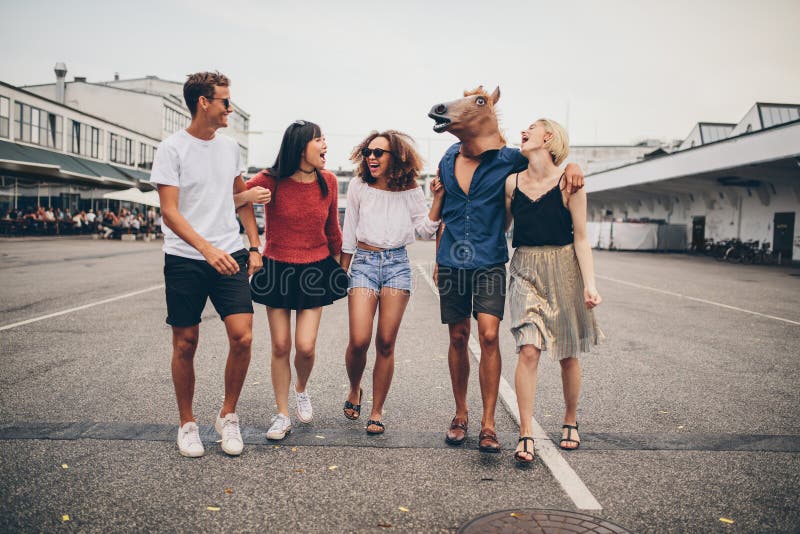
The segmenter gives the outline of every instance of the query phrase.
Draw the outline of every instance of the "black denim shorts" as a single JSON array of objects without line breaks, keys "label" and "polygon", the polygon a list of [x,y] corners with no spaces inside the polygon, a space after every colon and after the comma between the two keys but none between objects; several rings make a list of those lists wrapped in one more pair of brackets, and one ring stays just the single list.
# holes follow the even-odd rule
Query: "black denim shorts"
[{"label": "black denim shorts", "polygon": [[475,269],[460,269],[440,265],[438,272],[438,286],[440,301],[441,320],[443,324],[454,324],[472,316],[477,319],[478,313],[486,313],[503,319],[506,295],[506,264],[499,264]]},{"label": "black denim shorts", "polygon": [[166,290],[167,312],[167,323],[176,327],[184,327],[193,326],[200,323],[203,310],[209,297],[221,319],[233,314],[242,313],[253,313],[253,309],[247,271],[249,252],[243,249],[230,255],[239,263],[240,271],[233,275],[222,275],[204,260],[196,260],[173,255],[165,254],[164,274]]}]

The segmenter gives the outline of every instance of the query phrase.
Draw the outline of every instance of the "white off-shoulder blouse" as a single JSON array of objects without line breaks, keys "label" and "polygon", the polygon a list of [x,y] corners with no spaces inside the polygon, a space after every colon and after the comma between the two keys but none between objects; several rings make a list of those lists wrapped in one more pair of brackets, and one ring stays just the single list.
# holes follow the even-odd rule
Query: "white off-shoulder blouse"
[{"label": "white off-shoulder blouse", "polygon": [[430,239],[434,237],[441,221],[431,221],[428,216],[429,209],[426,204],[422,187],[401,191],[389,191],[371,187],[359,177],[354,177],[350,182],[347,193],[347,203],[344,222],[342,252],[351,254],[355,252],[359,241],[375,247],[386,249],[398,248],[415,242],[415,231],[423,238]]}]

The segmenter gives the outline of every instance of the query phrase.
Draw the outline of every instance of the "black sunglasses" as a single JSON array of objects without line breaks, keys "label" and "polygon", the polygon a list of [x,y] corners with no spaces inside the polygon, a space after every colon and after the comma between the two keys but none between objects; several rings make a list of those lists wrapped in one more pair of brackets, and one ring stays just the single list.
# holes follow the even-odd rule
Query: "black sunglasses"
[{"label": "black sunglasses", "polygon": [[206,97],[207,100],[221,100],[225,108],[225,109],[229,109],[231,106],[231,102],[230,98],[209,97]]},{"label": "black sunglasses", "polygon": [[364,147],[361,151],[361,155],[365,158],[367,158],[374,154],[375,158],[380,159],[384,153],[393,154],[389,151],[384,149],[378,148],[372,149]]}]

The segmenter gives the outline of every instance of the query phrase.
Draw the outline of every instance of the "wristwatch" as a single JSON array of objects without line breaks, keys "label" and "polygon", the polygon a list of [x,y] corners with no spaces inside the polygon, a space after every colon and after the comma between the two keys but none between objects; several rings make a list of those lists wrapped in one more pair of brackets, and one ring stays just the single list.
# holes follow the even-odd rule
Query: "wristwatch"
[{"label": "wristwatch", "polygon": [[249,252],[260,252],[259,247],[251,247],[247,250],[249,250]]}]

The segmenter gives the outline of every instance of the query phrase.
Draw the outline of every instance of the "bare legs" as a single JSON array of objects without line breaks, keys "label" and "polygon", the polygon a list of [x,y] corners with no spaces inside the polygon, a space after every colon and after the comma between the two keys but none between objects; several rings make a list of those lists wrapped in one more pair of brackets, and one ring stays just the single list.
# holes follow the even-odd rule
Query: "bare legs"
[{"label": "bare legs", "polygon": [[379,295],[365,288],[352,288],[349,297],[350,338],[345,357],[347,370],[350,383],[349,401],[354,404],[359,404],[360,384],[366,364],[366,354],[371,340],[374,315],[378,310],[378,326],[375,340],[376,360],[373,372],[373,402],[369,419],[381,421],[383,408],[392,380],[394,368],[394,349],[401,321],[410,297],[408,291],[384,286]]},{"label": "bare legs", "polygon": [[[515,384],[520,420],[520,436],[533,436],[532,422],[534,410],[534,404],[538,375],[538,367],[540,352],[534,345],[524,345],[520,349],[517,366],[515,372]],[[524,443],[519,443],[516,451],[522,451]],[[533,454],[523,454],[527,458],[532,459]]]},{"label": "bare legs", "polygon": [[[571,357],[560,361],[561,366],[562,384],[565,406],[564,424],[572,425],[576,425],[577,419],[577,408],[580,392],[582,380],[580,363],[577,358]],[[573,442],[564,442],[563,440],[567,435],[567,429],[563,429],[561,446],[571,449],[577,448],[578,444]],[[579,440],[577,430],[573,429],[571,439]]]},{"label": "bare legs", "polygon": [[[235,412],[236,407],[250,363],[252,338],[252,313],[232,314],[224,319],[229,342],[229,350],[225,372],[225,397],[221,413],[223,417],[229,413]],[[173,327],[173,353],[171,366],[181,426],[190,421],[195,421],[192,409],[192,403],[195,385],[195,376],[193,362],[199,339],[199,325],[185,327]]]},{"label": "bare legs", "polygon": [[[533,431],[532,424],[535,397],[538,375],[538,365],[541,352],[534,345],[523,345],[520,349],[518,362],[515,373],[515,385],[520,414],[520,436],[532,436]],[[580,364],[577,358],[571,357],[560,360],[563,393],[565,404],[564,424],[576,425],[577,409],[582,380]],[[567,448],[576,448],[576,443],[562,442],[563,446]],[[571,437],[578,439],[577,433],[574,429]],[[522,450],[523,444],[521,442],[517,448],[518,452]],[[567,432],[564,428],[562,438],[567,436]]]},{"label": "bare legs", "polygon": [[[289,389],[291,382],[291,372],[290,357],[292,346],[291,323],[291,310],[267,307],[267,311],[272,347],[271,364],[271,373],[274,393],[278,412],[288,417],[289,413],[288,405]],[[315,344],[322,311],[322,307],[296,311],[295,346],[296,391],[301,392],[305,391],[308,379],[313,368],[315,352]]]}]

